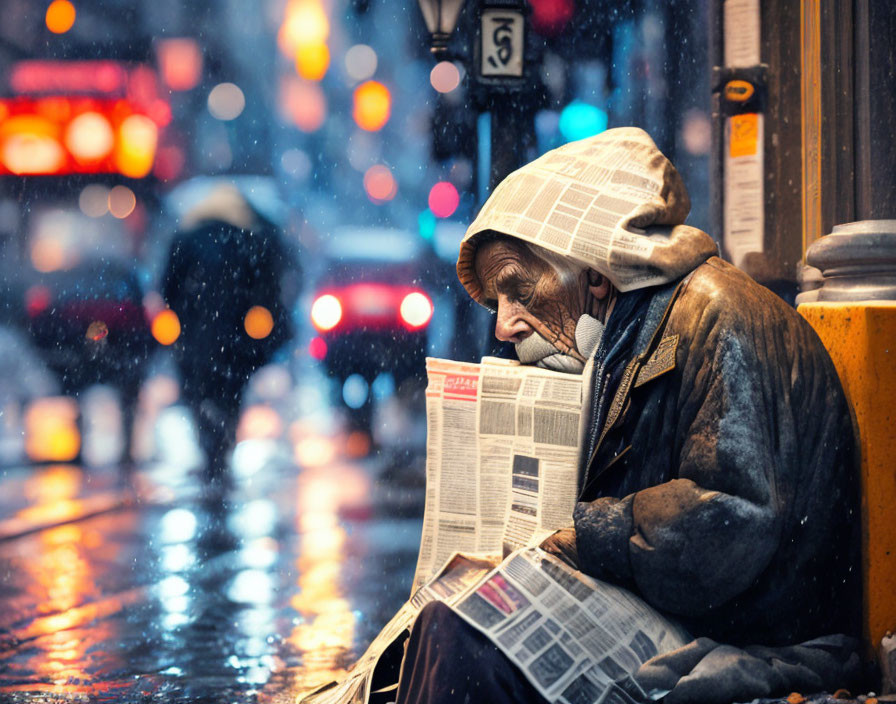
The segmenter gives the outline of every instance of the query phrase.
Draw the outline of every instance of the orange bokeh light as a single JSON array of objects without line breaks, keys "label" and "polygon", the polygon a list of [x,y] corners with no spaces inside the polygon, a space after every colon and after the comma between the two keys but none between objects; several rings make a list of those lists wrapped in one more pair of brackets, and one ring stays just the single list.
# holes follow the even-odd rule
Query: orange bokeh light
[{"label": "orange bokeh light", "polygon": [[389,201],[393,199],[397,193],[397,183],[392,173],[389,168],[383,165],[374,165],[365,172],[363,180],[365,190],[369,198],[376,203],[381,203]]},{"label": "orange bokeh light", "polygon": [[253,306],[246,314],[244,321],[244,327],[248,335],[254,339],[263,339],[269,335],[273,329],[274,325],[273,317],[267,308],[260,306]]},{"label": "orange bokeh light", "polygon": [[26,410],[25,419],[25,448],[27,456],[33,461],[44,461],[67,462],[77,457],[81,447],[81,437],[77,425],[79,410],[77,404],[73,399],[65,397],[44,398],[32,402]]},{"label": "orange bokeh light", "polygon": [[381,83],[371,80],[360,84],[355,90],[353,96],[353,118],[360,128],[369,131],[377,131],[383,128],[390,118],[391,112],[391,95],[389,89]]},{"label": "orange bokeh light", "polygon": [[135,178],[142,178],[152,170],[158,138],[158,127],[150,118],[139,114],[132,114],[123,120],[119,128],[119,140],[115,155],[116,168],[124,175]]},{"label": "orange bokeh light", "polygon": [[330,52],[328,47],[324,42],[305,44],[299,46],[296,51],[296,69],[299,75],[307,80],[315,81],[319,81],[325,76],[330,64]]},{"label": "orange bokeh light", "polygon": [[161,344],[167,346],[172,344],[179,338],[181,331],[181,326],[177,315],[172,309],[164,309],[155,316],[152,323],[151,330],[153,337]]},{"label": "orange bokeh light", "polygon": [[56,34],[61,34],[69,31],[75,22],[76,12],[74,5],[68,0],[54,0],[47,9],[45,17],[46,26],[52,32]]}]

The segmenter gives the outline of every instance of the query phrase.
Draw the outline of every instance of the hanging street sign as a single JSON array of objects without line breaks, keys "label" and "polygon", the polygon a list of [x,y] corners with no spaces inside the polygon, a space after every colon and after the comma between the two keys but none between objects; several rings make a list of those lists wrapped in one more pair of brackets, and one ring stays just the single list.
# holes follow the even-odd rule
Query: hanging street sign
[{"label": "hanging street sign", "polygon": [[523,76],[524,28],[524,16],[522,11],[509,8],[489,8],[483,10],[481,16],[481,38],[480,75],[484,77],[511,77],[518,78]]}]

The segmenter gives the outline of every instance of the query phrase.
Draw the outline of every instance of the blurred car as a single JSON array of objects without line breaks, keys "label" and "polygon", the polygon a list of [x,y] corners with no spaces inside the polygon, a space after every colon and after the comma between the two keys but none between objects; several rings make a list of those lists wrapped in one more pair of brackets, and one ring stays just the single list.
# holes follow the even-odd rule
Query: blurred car
[{"label": "blurred car", "polygon": [[311,321],[318,333],[311,345],[311,354],[322,361],[329,374],[344,383],[352,375],[361,375],[369,385],[382,372],[393,374],[396,387],[413,375],[423,379],[428,330],[433,313],[432,299],[423,282],[426,251],[415,233],[400,230],[371,228],[343,228],[335,231],[326,240],[324,255],[325,269],[316,286],[311,309]]},{"label": "blurred car", "polygon": [[31,339],[48,367],[58,375],[63,394],[74,395],[94,384],[108,384],[119,391],[128,442],[139,390],[151,349],[150,327],[143,306],[143,292],[136,270],[125,263],[103,259],[82,261],[70,269],[32,274],[24,294],[24,305]]}]

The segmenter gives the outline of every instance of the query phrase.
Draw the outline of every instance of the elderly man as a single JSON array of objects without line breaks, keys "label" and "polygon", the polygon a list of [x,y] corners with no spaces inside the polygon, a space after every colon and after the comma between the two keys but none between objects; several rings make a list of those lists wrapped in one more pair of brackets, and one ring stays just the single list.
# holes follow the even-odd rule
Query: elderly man
[{"label": "elderly man", "polygon": [[[569,526],[542,545],[588,575],[631,589],[662,614],[680,622],[696,639],[687,647],[652,659],[635,676],[645,691],[669,692],[666,701],[733,701],[799,690],[844,687],[856,672],[855,640],[858,620],[857,509],[851,421],[836,372],[814,331],[780,299],[716,256],[716,246],[707,234],[682,224],[690,205],[680,176],[642,130],[626,127],[556,149],[510,175],[488,200],[463,241],[457,267],[460,280],[474,299],[497,312],[495,336],[515,344],[521,361],[573,372],[589,371],[592,386],[578,502]],[[530,683],[492,643],[440,604],[427,606],[415,623],[403,661],[398,702],[543,701]]]}]

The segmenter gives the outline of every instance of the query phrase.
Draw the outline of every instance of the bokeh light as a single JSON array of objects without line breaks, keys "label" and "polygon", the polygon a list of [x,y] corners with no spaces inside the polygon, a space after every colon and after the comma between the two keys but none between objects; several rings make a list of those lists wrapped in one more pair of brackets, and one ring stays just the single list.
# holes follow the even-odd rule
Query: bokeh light
[{"label": "bokeh light", "polygon": [[390,169],[383,165],[379,164],[371,167],[365,172],[363,179],[364,189],[371,201],[375,203],[381,203],[389,201],[393,199],[397,193],[397,183]]},{"label": "bokeh light", "polygon": [[352,79],[356,81],[364,81],[370,78],[375,74],[378,62],[378,58],[376,52],[370,46],[363,44],[358,44],[351,47],[346,53],[344,60],[345,67],[347,75]]},{"label": "bokeh light", "polygon": [[66,154],[55,133],[55,127],[47,120],[33,115],[6,120],[5,126],[9,134],[0,147],[0,159],[5,167],[14,174],[49,174],[57,172],[66,164]]},{"label": "bokeh light", "polygon": [[576,100],[569,104],[562,110],[559,122],[559,127],[562,137],[568,141],[575,141],[596,135],[606,130],[608,125],[608,117],[607,112],[595,106]]},{"label": "bokeh light", "polygon": [[342,317],[342,307],[339,299],[330,294],[326,294],[316,299],[312,306],[311,313],[311,319],[316,328],[321,331],[326,331],[332,329],[338,324]]},{"label": "bokeh light", "polygon": [[34,461],[50,461],[63,462],[73,460],[80,451],[81,439],[77,424],[79,410],[75,400],[67,397],[40,398],[28,406],[25,416],[25,447],[27,456]]},{"label": "bokeh light", "polygon": [[133,191],[125,185],[117,185],[109,191],[108,202],[108,211],[115,217],[121,219],[125,218],[132,213],[136,205],[136,197]]},{"label": "bokeh light", "polygon": [[172,38],[158,41],[157,50],[160,72],[167,86],[174,91],[184,91],[192,89],[198,84],[201,77],[203,62],[202,52],[198,42],[192,38]]},{"label": "bokeh light", "polygon": [[326,118],[327,112],[327,104],[325,95],[319,84],[303,81],[294,75],[281,82],[280,108],[284,118],[306,133],[314,132],[322,126]]},{"label": "bokeh light", "polygon": [[457,67],[453,62],[447,61],[441,61],[434,66],[430,74],[430,82],[434,89],[441,93],[448,93],[457,88],[460,83],[461,78],[460,73]]},{"label": "bokeh light", "polygon": [[382,161],[383,140],[375,133],[371,133],[357,128],[350,136],[346,149],[346,156],[353,169],[362,173],[374,165]]},{"label": "bokeh light", "polygon": [[573,17],[575,6],[574,0],[528,0],[532,9],[531,20],[533,30],[543,36],[551,37],[556,36],[562,32]]},{"label": "bokeh light", "polygon": [[459,195],[457,190],[454,185],[446,181],[442,181],[435,184],[431,189],[428,198],[428,202],[429,208],[435,216],[442,218],[447,218],[454,214],[459,204]]},{"label": "bokeh light", "polygon": [[30,252],[30,257],[33,265],[36,270],[44,273],[61,269],[68,261],[68,256],[65,248],[60,240],[44,237],[35,240],[32,244]]},{"label": "bokeh light", "polygon": [[300,45],[297,49],[296,54],[296,71],[303,79],[314,81],[319,81],[325,76],[330,64],[330,52],[326,43],[320,42]]},{"label": "bokeh light", "polygon": [[45,19],[46,25],[49,30],[54,33],[59,34],[65,33],[71,29],[76,19],[76,11],[74,5],[68,0],[54,0],[48,7],[46,12]]},{"label": "bokeh light", "polygon": [[412,329],[417,329],[426,325],[432,316],[433,308],[431,301],[426,295],[420,292],[412,292],[405,296],[400,306],[400,314],[403,321]]},{"label": "bokeh light", "polygon": [[692,155],[701,156],[708,154],[711,148],[712,132],[712,125],[707,114],[699,109],[691,109],[686,112],[681,130],[682,141],[687,152]]},{"label": "bokeh light", "polygon": [[343,384],[342,393],[344,401],[349,408],[358,409],[362,407],[366,402],[369,396],[369,386],[364,377],[359,374],[352,374],[347,378]]},{"label": "bokeh light", "polygon": [[418,217],[418,231],[421,237],[425,240],[432,240],[435,234],[437,219],[435,215],[427,208],[420,213]]},{"label": "bokeh light", "polygon": [[285,150],[281,156],[280,163],[281,168],[285,173],[294,178],[301,181],[307,179],[311,172],[312,165],[311,160],[306,152],[299,149],[293,148]]},{"label": "bokeh light", "polygon": [[363,83],[356,88],[353,94],[353,117],[358,126],[367,131],[377,131],[383,128],[388,121],[391,114],[391,94],[387,87],[381,83],[371,80]]},{"label": "bokeh light", "polygon": [[244,320],[244,329],[249,336],[254,339],[263,339],[269,335],[273,329],[274,325],[274,320],[269,310],[263,306],[257,305],[250,308],[246,314]]},{"label": "bokeh light", "polygon": [[330,27],[329,20],[319,0],[289,0],[285,9],[285,17],[278,34],[278,45],[282,53],[289,58],[294,58],[298,48],[304,45],[325,42],[329,35]]},{"label": "bokeh light", "polygon": [[96,161],[104,158],[111,152],[114,146],[114,133],[111,125],[106,117],[96,111],[87,111],[77,116],[71,121],[66,129],[65,140],[66,147],[75,159],[82,162]]},{"label": "bokeh light", "polygon": [[326,357],[327,351],[327,345],[323,338],[316,336],[310,341],[308,349],[310,356],[314,359],[321,361]]},{"label": "bokeh light", "polygon": [[91,184],[84,187],[79,196],[79,207],[84,214],[90,217],[96,218],[101,217],[107,213],[109,209],[108,202],[109,194],[109,190],[106,186],[99,184]]},{"label": "bokeh light", "polygon": [[116,166],[121,174],[134,178],[141,178],[151,171],[154,160],[158,137],[158,128],[152,120],[144,115],[134,114],[126,118],[119,127],[119,139],[115,157]]},{"label": "bokeh light", "polygon": [[172,309],[164,309],[157,314],[154,318],[151,327],[151,331],[154,338],[161,344],[167,346],[172,344],[179,338],[181,331],[181,326],[177,315]]},{"label": "bokeh light", "polygon": [[242,91],[236,84],[225,82],[217,85],[210,91],[207,102],[209,111],[215,118],[224,121],[229,121],[238,117],[243,111],[245,107],[245,97]]}]

